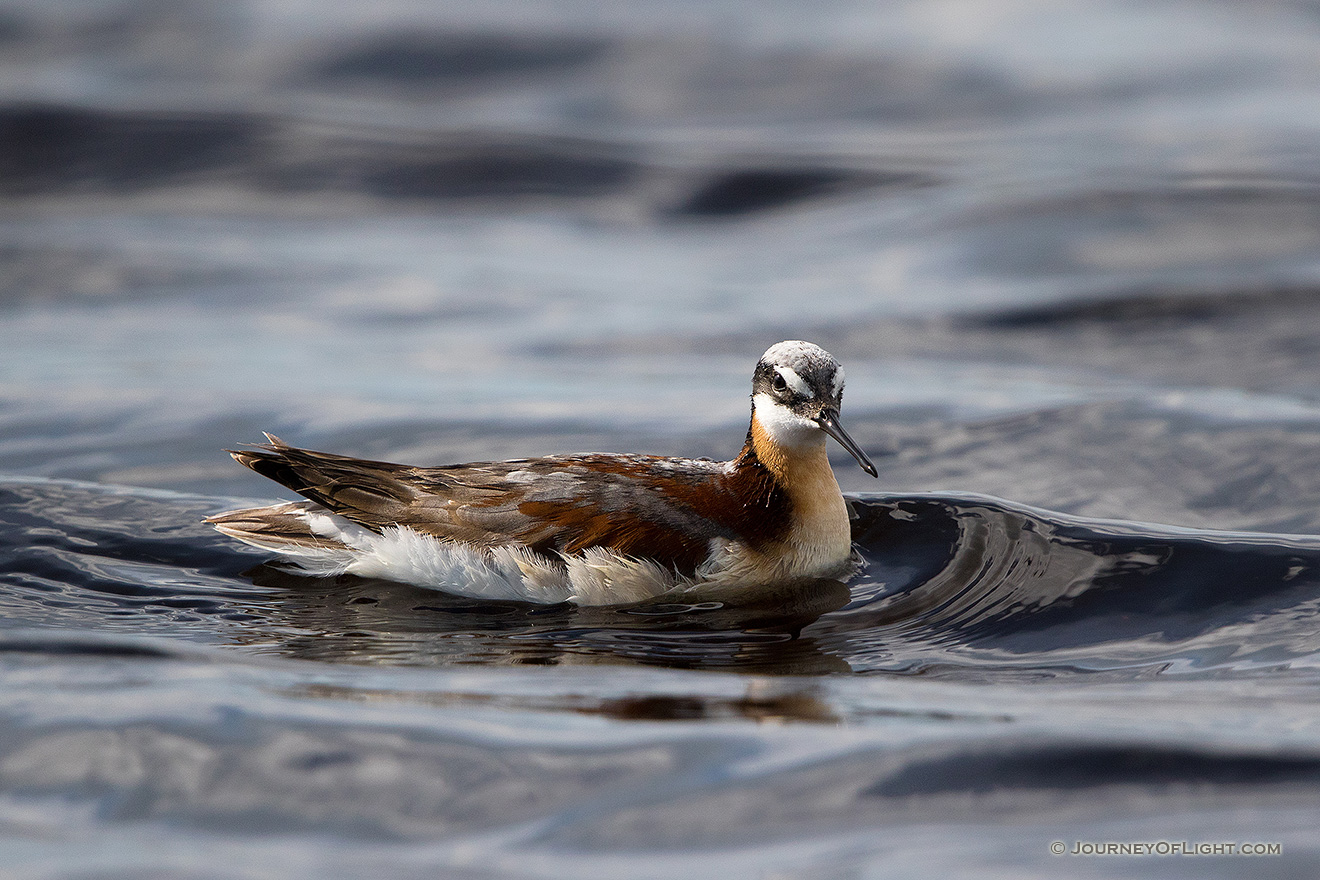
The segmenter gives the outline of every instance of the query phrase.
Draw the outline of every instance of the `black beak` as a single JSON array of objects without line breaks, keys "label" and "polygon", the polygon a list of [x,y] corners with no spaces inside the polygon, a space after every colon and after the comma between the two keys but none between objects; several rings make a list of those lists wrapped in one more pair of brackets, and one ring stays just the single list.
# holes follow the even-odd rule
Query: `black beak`
[{"label": "black beak", "polygon": [[839,415],[838,410],[833,407],[826,407],[814,418],[818,425],[830,436],[839,442],[858,462],[863,469],[872,476],[878,478],[878,471],[866,455],[847,433],[838,421]]}]

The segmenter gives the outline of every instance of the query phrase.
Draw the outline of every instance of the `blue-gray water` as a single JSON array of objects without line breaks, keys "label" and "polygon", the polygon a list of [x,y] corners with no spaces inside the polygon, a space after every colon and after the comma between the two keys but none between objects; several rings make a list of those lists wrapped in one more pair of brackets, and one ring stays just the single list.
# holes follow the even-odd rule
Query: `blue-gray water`
[{"label": "blue-gray water", "polygon": [[[58,0],[0,3],[0,874],[24,878],[628,878],[1038,876],[1311,877],[1320,869],[1320,153],[1320,4],[1312,2],[710,2],[317,3]],[[867,567],[843,595],[781,589],[744,607],[544,608],[476,603],[394,583],[292,578],[198,522],[238,503],[286,496],[220,452],[270,431],[303,446],[424,465],[594,449],[730,457],[742,443],[755,358],[782,337],[816,340],[846,364],[845,424],[882,469],[878,484],[835,449]],[[1054,856],[1052,842],[1278,843],[1273,855]]]}]

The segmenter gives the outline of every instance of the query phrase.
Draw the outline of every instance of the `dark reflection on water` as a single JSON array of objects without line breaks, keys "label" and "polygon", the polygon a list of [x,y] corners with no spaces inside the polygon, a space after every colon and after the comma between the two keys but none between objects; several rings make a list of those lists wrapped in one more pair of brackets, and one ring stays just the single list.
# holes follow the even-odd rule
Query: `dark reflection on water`
[{"label": "dark reflection on water", "polygon": [[365,83],[396,84],[412,88],[417,86],[579,67],[596,59],[608,46],[606,41],[583,36],[520,36],[508,33],[433,33],[403,32],[361,41],[359,45],[346,47],[311,65],[307,78],[309,82],[338,81]]},{"label": "dark reflection on water", "polygon": [[[779,723],[793,722],[836,723],[842,720],[829,702],[808,685],[752,690],[735,697],[659,694],[634,695],[608,698],[558,695],[546,696],[480,694],[436,691],[416,692],[375,690],[324,685],[314,685],[290,692],[296,696],[367,702],[419,703],[437,706],[487,706],[539,711],[571,712],[623,721],[742,720]],[[905,713],[911,717],[921,713]]]},{"label": "dark reflection on water", "polygon": [[282,639],[280,652],[299,658],[343,662],[548,665],[627,661],[681,668],[722,668],[781,673],[820,673],[847,670],[847,665],[818,651],[811,639],[795,637],[802,627],[847,602],[846,588],[836,582],[816,582],[787,590],[773,590],[756,602],[700,601],[692,603],[659,602],[616,608],[578,608],[566,605],[544,607],[464,599],[394,583],[343,576],[331,579],[309,579],[264,565],[244,573],[258,585],[283,589],[282,600],[260,611],[272,627],[316,633]]},{"label": "dark reflection on water", "polygon": [[[1315,612],[1320,605],[1320,539],[1252,534],[1180,532],[1126,523],[1077,522],[1042,511],[1015,508],[993,499],[950,498],[855,502],[861,511],[860,539],[873,565],[857,592],[875,592],[875,598],[856,602],[821,628],[836,632],[871,629],[888,637],[914,635],[924,641],[956,641],[960,650],[1042,659],[1061,651],[1102,665],[1141,662],[1128,646],[1138,644],[1153,657],[1192,644],[1187,660],[1195,665],[1224,651],[1241,659],[1256,655],[1281,662],[1314,655]],[[926,547],[926,567],[914,578],[911,556]],[[896,548],[897,566],[891,567],[885,550]]]},{"label": "dark reflection on water", "polygon": [[1296,787],[1298,794],[1320,780],[1320,759],[1231,756],[1214,756],[1183,749],[1155,748],[1053,747],[1027,750],[989,750],[981,754],[944,755],[919,762],[865,790],[863,795],[880,798],[905,798],[918,794],[933,795],[971,790],[986,793],[1026,789],[1053,790],[1121,786],[1143,787],[1156,790],[1171,784]]}]

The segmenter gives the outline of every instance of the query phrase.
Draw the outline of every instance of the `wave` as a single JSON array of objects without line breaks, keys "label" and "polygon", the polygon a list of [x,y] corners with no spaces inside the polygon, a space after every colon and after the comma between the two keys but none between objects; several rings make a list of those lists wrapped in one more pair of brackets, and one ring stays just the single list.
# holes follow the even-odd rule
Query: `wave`
[{"label": "wave", "polygon": [[1317,658],[1313,636],[1320,602],[1320,537],[1242,532],[1220,532],[1067,516],[986,497],[958,495],[857,498],[858,540],[871,566],[862,580],[853,584],[854,602],[818,625],[834,636],[864,632],[862,655],[885,655],[885,665],[956,662],[1107,669],[1161,665],[1191,668],[1305,665]]}]

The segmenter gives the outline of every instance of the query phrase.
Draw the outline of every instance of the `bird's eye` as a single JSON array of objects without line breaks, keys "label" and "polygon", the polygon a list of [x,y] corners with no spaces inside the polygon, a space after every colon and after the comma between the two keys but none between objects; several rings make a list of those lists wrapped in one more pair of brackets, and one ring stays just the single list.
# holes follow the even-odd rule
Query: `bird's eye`
[{"label": "bird's eye", "polygon": [[772,383],[774,390],[780,392],[786,390],[787,384],[783,376],[779,374],[775,374]]}]

